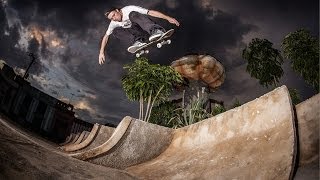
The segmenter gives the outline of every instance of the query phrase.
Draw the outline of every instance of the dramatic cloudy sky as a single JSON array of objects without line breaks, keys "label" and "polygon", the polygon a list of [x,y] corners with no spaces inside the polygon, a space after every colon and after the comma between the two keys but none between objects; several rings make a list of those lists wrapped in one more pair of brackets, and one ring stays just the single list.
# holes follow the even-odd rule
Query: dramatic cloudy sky
[{"label": "dramatic cloudy sky", "polygon": [[[121,78],[124,73],[122,66],[133,61],[135,57],[125,51],[128,45],[113,38],[110,39],[106,52],[108,62],[101,67],[98,63],[98,55],[100,42],[109,23],[102,14],[106,8],[113,6],[137,5],[150,9],[158,10],[175,18],[180,21],[181,26],[177,28],[173,38],[173,44],[160,50],[153,50],[148,57],[152,63],[167,65],[186,54],[193,53],[207,53],[218,59],[226,69],[227,80],[214,95],[215,99],[222,100],[228,105],[232,104],[237,97],[242,103],[250,101],[271,90],[261,87],[255,79],[251,78],[245,70],[247,64],[241,57],[241,51],[252,38],[265,38],[273,42],[275,48],[280,48],[280,44],[285,35],[300,28],[307,28],[317,37],[319,33],[319,0],[300,1],[292,0],[191,0],[187,1],[179,0],[93,0],[89,1],[81,0],[74,1],[52,0],[0,0],[0,59],[4,60],[18,72],[22,73],[30,61],[27,52],[32,52],[38,55],[37,61],[30,70],[31,75],[29,81],[36,87],[52,96],[75,105],[77,116],[87,121],[102,123],[106,122],[117,123],[126,115],[137,116],[139,107],[136,103],[128,101],[121,87]],[[311,87],[305,84],[303,80],[291,70],[289,64],[285,62],[283,66],[285,73],[280,83],[299,90],[303,99],[310,97],[316,93]],[[163,20],[153,19],[167,29],[174,26]]]}]

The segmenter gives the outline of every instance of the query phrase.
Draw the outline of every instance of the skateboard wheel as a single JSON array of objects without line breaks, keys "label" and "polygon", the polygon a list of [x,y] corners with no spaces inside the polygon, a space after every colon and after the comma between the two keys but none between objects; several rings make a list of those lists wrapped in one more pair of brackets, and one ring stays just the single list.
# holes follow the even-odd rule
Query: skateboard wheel
[{"label": "skateboard wheel", "polygon": [[140,56],[139,52],[137,55],[136,53],[136,57],[139,58]]},{"label": "skateboard wheel", "polygon": [[145,50],[145,53],[148,54],[149,52],[149,50]]},{"label": "skateboard wheel", "polygon": [[171,40],[167,40],[167,44],[171,44]]},{"label": "skateboard wheel", "polygon": [[161,43],[157,43],[157,48],[161,48],[162,46],[162,44]]}]

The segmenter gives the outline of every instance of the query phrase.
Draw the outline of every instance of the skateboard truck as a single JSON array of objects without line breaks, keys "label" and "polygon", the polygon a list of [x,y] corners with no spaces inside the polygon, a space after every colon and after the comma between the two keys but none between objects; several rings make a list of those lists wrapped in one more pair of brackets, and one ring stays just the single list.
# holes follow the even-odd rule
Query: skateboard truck
[{"label": "skateboard truck", "polygon": [[163,45],[167,44],[171,44],[171,40],[169,39],[167,40],[162,41],[159,43],[157,43],[157,48],[161,48]]},{"label": "skateboard truck", "polygon": [[137,58],[141,57],[141,55],[150,53],[149,52],[148,47],[154,44],[156,44],[157,48],[161,48],[163,45],[167,44],[171,44],[172,41],[169,39],[173,33],[174,31],[174,29],[170,29],[170,30],[164,33],[159,39],[152,41],[147,44],[144,45],[138,48],[137,48],[133,46],[129,47],[128,50],[130,53],[135,54],[135,55]]}]

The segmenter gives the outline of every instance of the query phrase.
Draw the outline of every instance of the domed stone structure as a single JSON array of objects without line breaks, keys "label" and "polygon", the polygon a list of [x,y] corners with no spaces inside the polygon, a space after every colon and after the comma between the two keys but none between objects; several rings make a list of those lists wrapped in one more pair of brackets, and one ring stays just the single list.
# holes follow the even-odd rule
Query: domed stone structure
[{"label": "domed stone structure", "polygon": [[215,89],[222,85],[225,79],[225,72],[224,68],[220,62],[213,57],[209,55],[187,55],[171,63],[171,66],[184,77],[188,79],[189,80],[200,80],[202,81],[210,87],[210,89]]},{"label": "domed stone structure", "polygon": [[173,97],[174,101],[178,102],[182,102],[181,106],[184,107],[189,105],[193,102],[198,101],[195,99],[202,99],[204,103],[203,106],[210,113],[212,109],[212,104],[218,104],[223,105],[223,101],[216,100],[210,97],[211,92],[221,86],[225,79],[225,72],[224,68],[220,62],[213,57],[209,55],[187,55],[171,63],[171,66],[185,78],[187,79],[186,83],[183,87],[179,86],[177,90],[180,92],[182,91],[182,94],[179,93]]}]

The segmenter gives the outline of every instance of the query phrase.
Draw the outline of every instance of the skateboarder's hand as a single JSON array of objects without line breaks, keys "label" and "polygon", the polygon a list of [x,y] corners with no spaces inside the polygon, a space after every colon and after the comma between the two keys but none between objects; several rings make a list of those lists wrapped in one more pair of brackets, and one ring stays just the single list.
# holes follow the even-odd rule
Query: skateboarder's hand
[{"label": "skateboarder's hand", "polygon": [[175,18],[171,18],[171,16],[168,20],[169,22],[176,25],[177,26],[181,25],[180,24]]},{"label": "skateboarder's hand", "polygon": [[104,53],[100,53],[99,56],[99,63],[100,65],[104,64],[105,60],[105,56]]}]

